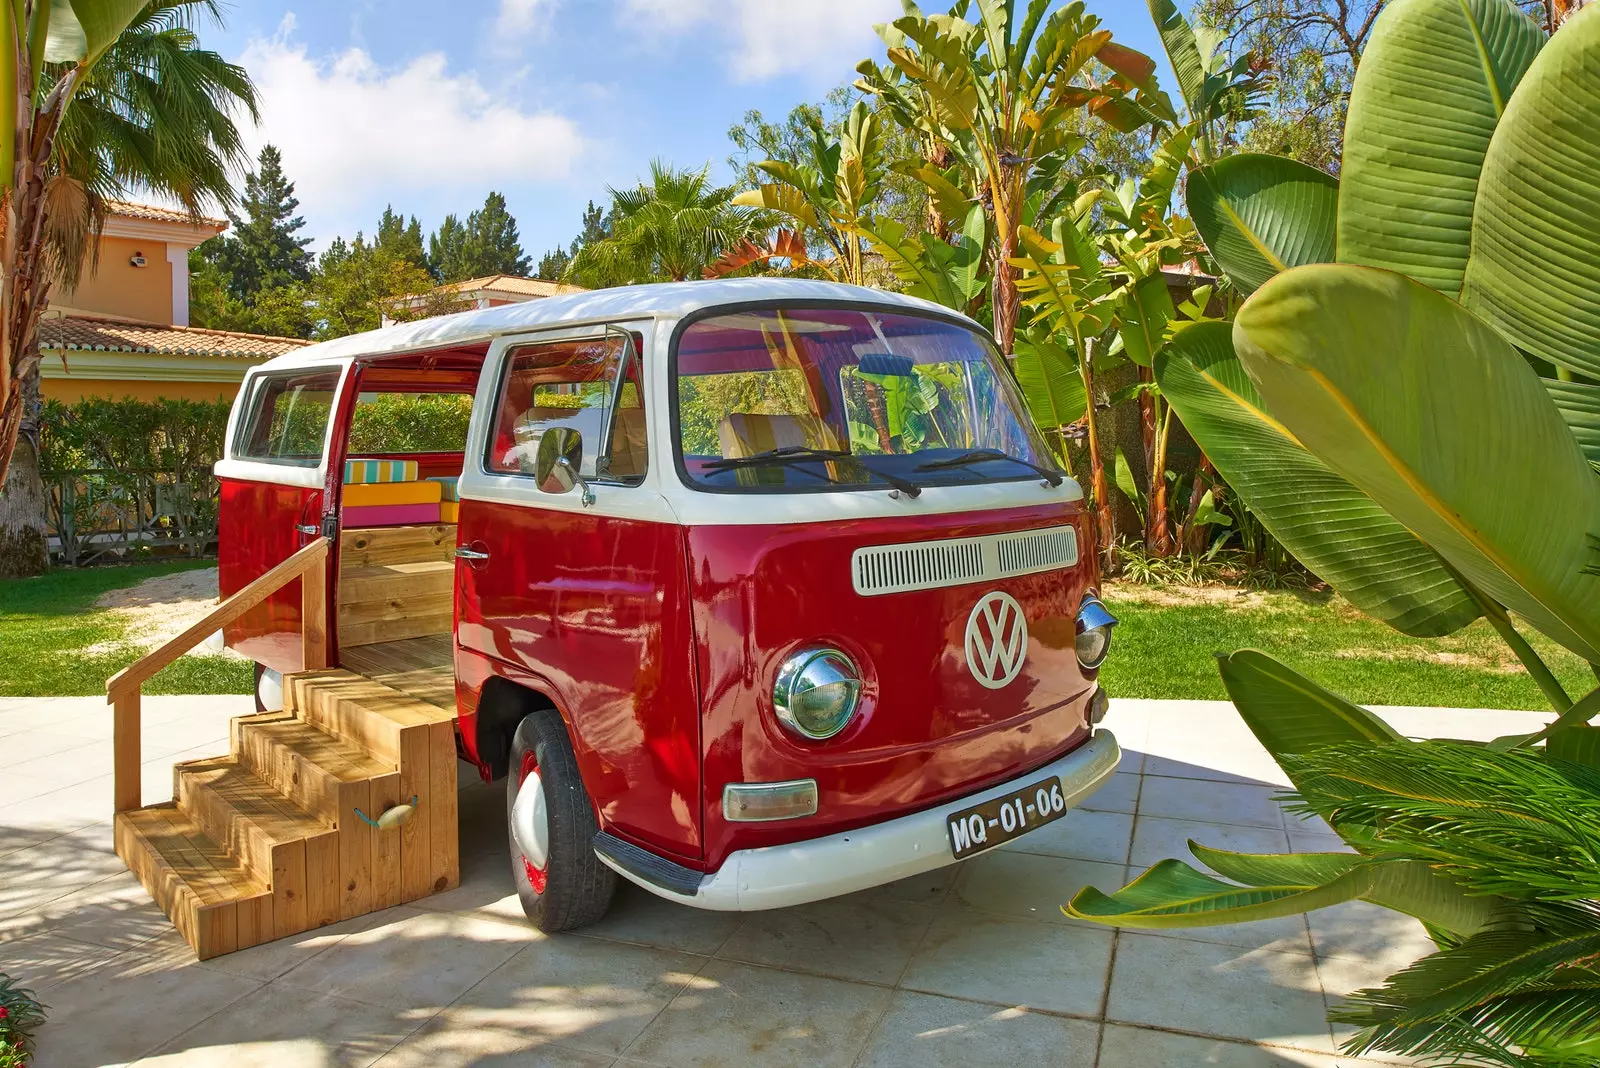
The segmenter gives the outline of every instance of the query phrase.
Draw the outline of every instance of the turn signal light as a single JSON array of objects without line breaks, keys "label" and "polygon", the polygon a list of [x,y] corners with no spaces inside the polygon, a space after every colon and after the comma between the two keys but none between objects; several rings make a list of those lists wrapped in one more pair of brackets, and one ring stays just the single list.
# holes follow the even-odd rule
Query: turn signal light
[{"label": "turn signal light", "polygon": [[770,783],[742,783],[725,785],[723,799],[723,814],[728,821],[766,821],[796,818],[815,814],[818,807],[817,782],[813,779]]}]

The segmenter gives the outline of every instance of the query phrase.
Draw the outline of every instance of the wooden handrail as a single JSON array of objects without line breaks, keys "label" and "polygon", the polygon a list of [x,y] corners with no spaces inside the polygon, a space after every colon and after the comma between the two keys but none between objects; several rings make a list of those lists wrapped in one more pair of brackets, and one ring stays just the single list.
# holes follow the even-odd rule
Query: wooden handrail
[{"label": "wooden handrail", "polygon": [[302,579],[302,658],[305,671],[327,667],[326,569],[330,543],[326,537],[319,537],[220,603],[214,610],[179,634],[111,677],[105,685],[109,703],[114,707],[114,809],[119,812],[142,806],[140,726],[141,687],[148,679],[189,651],[211,634],[233,622],[296,578]]}]

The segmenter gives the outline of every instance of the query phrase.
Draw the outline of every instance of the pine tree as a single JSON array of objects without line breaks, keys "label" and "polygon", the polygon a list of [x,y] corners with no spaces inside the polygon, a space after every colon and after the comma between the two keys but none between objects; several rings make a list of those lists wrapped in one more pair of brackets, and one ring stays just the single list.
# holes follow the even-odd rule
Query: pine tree
[{"label": "pine tree", "polygon": [[312,240],[295,236],[306,223],[295,213],[300,203],[294,195],[294,184],[284,177],[280,152],[269,143],[259,153],[257,169],[246,176],[242,205],[245,215],[244,220],[229,210],[231,232],[223,237],[209,255],[224,277],[230,295],[249,301],[264,290],[309,280],[312,258],[306,247]]},{"label": "pine tree", "polygon": [[558,247],[546,253],[541,259],[533,277],[553,281],[559,281],[564,273],[567,265],[572,257],[565,249]]},{"label": "pine tree", "polygon": [[423,246],[423,238],[420,223],[416,216],[411,216],[409,221],[401,214],[395,214],[391,205],[387,205],[379,222],[374,242],[375,247],[425,270],[428,266],[428,259]]},{"label": "pine tree", "polygon": [[453,214],[446,217],[429,242],[428,268],[442,283],[497,274],[527,275],[531,261],[521,248],[517,225],[502,194],[491,191],[481,209],[473,211],[463,225]]},{"label": "pine tree", "polygon": [[546,253],[540,262],[534,277],[555,281],[561,280],[573,258],[587,245],[604,239],[611,233],[611,217],[591,200],[582,214],[582,230],[567,249],[557,248]]}]

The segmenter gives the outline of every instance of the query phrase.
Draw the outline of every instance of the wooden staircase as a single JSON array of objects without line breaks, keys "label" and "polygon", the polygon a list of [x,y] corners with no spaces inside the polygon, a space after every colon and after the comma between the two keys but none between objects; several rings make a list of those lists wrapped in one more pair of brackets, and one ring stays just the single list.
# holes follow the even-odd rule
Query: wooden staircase
[{"label": "wooden staircase", "polygon": [[[108,700],[114,707],[115,849],[203,960],[446,890],[459,884],[454,684],[450,637],[431,618],[402,637],[346,649],[342,667],[327,668],[327,539],[318,538],[223,602],[203,619],[107,681]],[[145,681],[188,649],[295,580],[302,584],[302,661],[309,670],[284,677],[284,710],[233,719],[229,754],[175,765],[171,801],[143,807],[140,777],[141,689]],[[437,606],[417,599],[417,571],[437,596],[441,567],[381,569],[392,561],[355,559],[368,584],[357,591],[404,622],[406,605]],[[448,531],[428,529],[409,556],[437,553]]]},{"label": "wooden staircase", "polygon": [[[202,960],[436,893],[458,885],[456,757],[451,711],[352,671],[330,668],[286,677],[284,711],[236,718],[231,724],[231,754],[175,765],[172,802],[121,812],[115,816],[115,848]],[[392,827],[373,826],[384,813],[405,805],[413,806],[408,816]]]}]

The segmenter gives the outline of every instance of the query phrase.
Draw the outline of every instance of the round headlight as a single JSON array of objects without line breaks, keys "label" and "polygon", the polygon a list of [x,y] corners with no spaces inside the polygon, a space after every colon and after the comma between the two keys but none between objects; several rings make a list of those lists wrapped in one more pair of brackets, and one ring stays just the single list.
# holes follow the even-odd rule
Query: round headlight
[{"label": "round headlight", "polygon": [[816,740],[826,739],[838,733],[847,725],[858,706],[861,686],[860,671],[845,653],[831,647],[810,647],[796,652],[785,661],[778,672],[773,695],[774,708],[778,719],[789,730],[805,738]]},{"label": "round headlight", "polygon": [[1104,661],[1110,650],[1112,629],[1118,622],[1097,598],[1090,596],[1083,601],[1077,617],[1075,646],[1077,659],[1085,670],[1096,670]]}]

